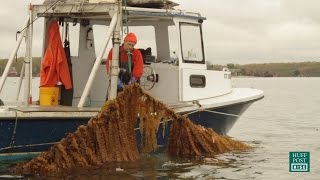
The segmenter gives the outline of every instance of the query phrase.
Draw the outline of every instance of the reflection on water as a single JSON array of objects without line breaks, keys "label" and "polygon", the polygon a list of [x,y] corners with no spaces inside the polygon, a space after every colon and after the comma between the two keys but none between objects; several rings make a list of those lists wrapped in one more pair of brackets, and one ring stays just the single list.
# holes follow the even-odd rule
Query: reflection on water
[{"label": "reflection on water", "polygon": [[[265,91],[265,98],[260,101],[253,104],[234,126],[229,135],[238,139],[244,141],[254,147],[252,150],[242,153],[230,153],[212,157],[189,158],[175,159],[169,158],[163,153],[142,155],[141,159],[136,162],[109,164],[101,168],[94,168],[90,170],[76,170],[63,177],[64,179],[89,179],[93,180],[100,179],[196,179],[320,179],[320,147],[319,143],[320,131],[320,97],[318,89],[320,89],[320,78],[237,78],[233,80],[237,86],[244,87],[254,87]],[[307,151],[311,153],[310,173],[289,173],[288,154],[292,151]],[[10,163],[0,163],[0,175],[7,175],[6,169],[13,164]],[[62,177],[52,177],[49,179],[61,179]]]}]

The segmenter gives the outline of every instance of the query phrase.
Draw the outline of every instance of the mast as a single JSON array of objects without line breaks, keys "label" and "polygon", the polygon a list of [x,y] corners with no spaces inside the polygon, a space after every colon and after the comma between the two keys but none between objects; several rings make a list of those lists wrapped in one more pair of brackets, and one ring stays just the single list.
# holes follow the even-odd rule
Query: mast
[{"label": "mast", "polygon": [[33,18],[32,7],[30,3],[29,12],[29,22],[26,33],[26,57],[24,62],[25,66],[25,72],[24,97],[24,101],[23,101],[25,105],[28,105],[32,103],[31,87],[32,79],[32,38],[33,32],[32,34],[33,28]]},{"label": "mast", "polygon": [[121,41],[120,30],[121,28],[122,12],[121,2],[119,0],[119,10],[120,18],[118,18],[118,21],[113,33],[113,48],[112,52],[111,71],[110,92],[108,94],[108,100],[111,100],[116,98],[117,94],[117,85],[119,70],[119,49]]}]

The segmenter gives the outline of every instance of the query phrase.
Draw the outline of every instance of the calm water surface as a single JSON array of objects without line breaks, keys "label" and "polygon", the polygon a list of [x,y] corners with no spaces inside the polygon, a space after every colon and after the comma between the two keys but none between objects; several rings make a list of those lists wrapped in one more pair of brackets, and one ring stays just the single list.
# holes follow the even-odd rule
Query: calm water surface
[{"label": "calm water surface", "polygon": [[[264,90],[265,94],[265,98],[253,104],[238,121],[228,135],[245,142],[256,148],[251,151],[243,153],[233,153],[220,155],[216,157],[204,157],[196,159],[170,159],[163,154],[143,155],[139,162],[131,163],[114,164],[98,169],[87,171],[74,172],[63,179],[172,179],[281,179],[320,179],[320,78],[233,78],[234,86],[241,87],[252,87]],[[289,152],[293,151],[306,151],[311,153],[310,172],[302,173],[289,173]],[[6,168],[11,164],[2,163],[0,169],[0,174],[5,175]],[[61,179],[61,177],[53,177],[49,179]]]}]

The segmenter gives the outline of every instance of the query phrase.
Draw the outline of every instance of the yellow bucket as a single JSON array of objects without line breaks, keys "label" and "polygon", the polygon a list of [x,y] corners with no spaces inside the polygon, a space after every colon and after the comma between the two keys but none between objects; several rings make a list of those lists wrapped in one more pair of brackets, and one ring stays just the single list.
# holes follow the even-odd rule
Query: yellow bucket
[{"label": "yellow bucket", "polygon": [[57,87],[40,87],[40,105],[47,106],[54,106],[60,104],[58,103],[59,93],[59,88]]}]

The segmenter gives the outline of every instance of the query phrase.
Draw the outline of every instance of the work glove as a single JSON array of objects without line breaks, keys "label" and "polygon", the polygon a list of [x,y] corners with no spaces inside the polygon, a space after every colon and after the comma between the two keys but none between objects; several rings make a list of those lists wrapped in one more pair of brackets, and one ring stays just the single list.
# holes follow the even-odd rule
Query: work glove
[{"label": "work glove", "polygon": [[137,82],[137,78],[133,77],[132,77],[129,82],[129,84],[133,84]]},{"label": "work glove", "polygon": [[123,83],[119,78],[117,84],[117,89],[123,89],[124,88],[124,84]]}]

